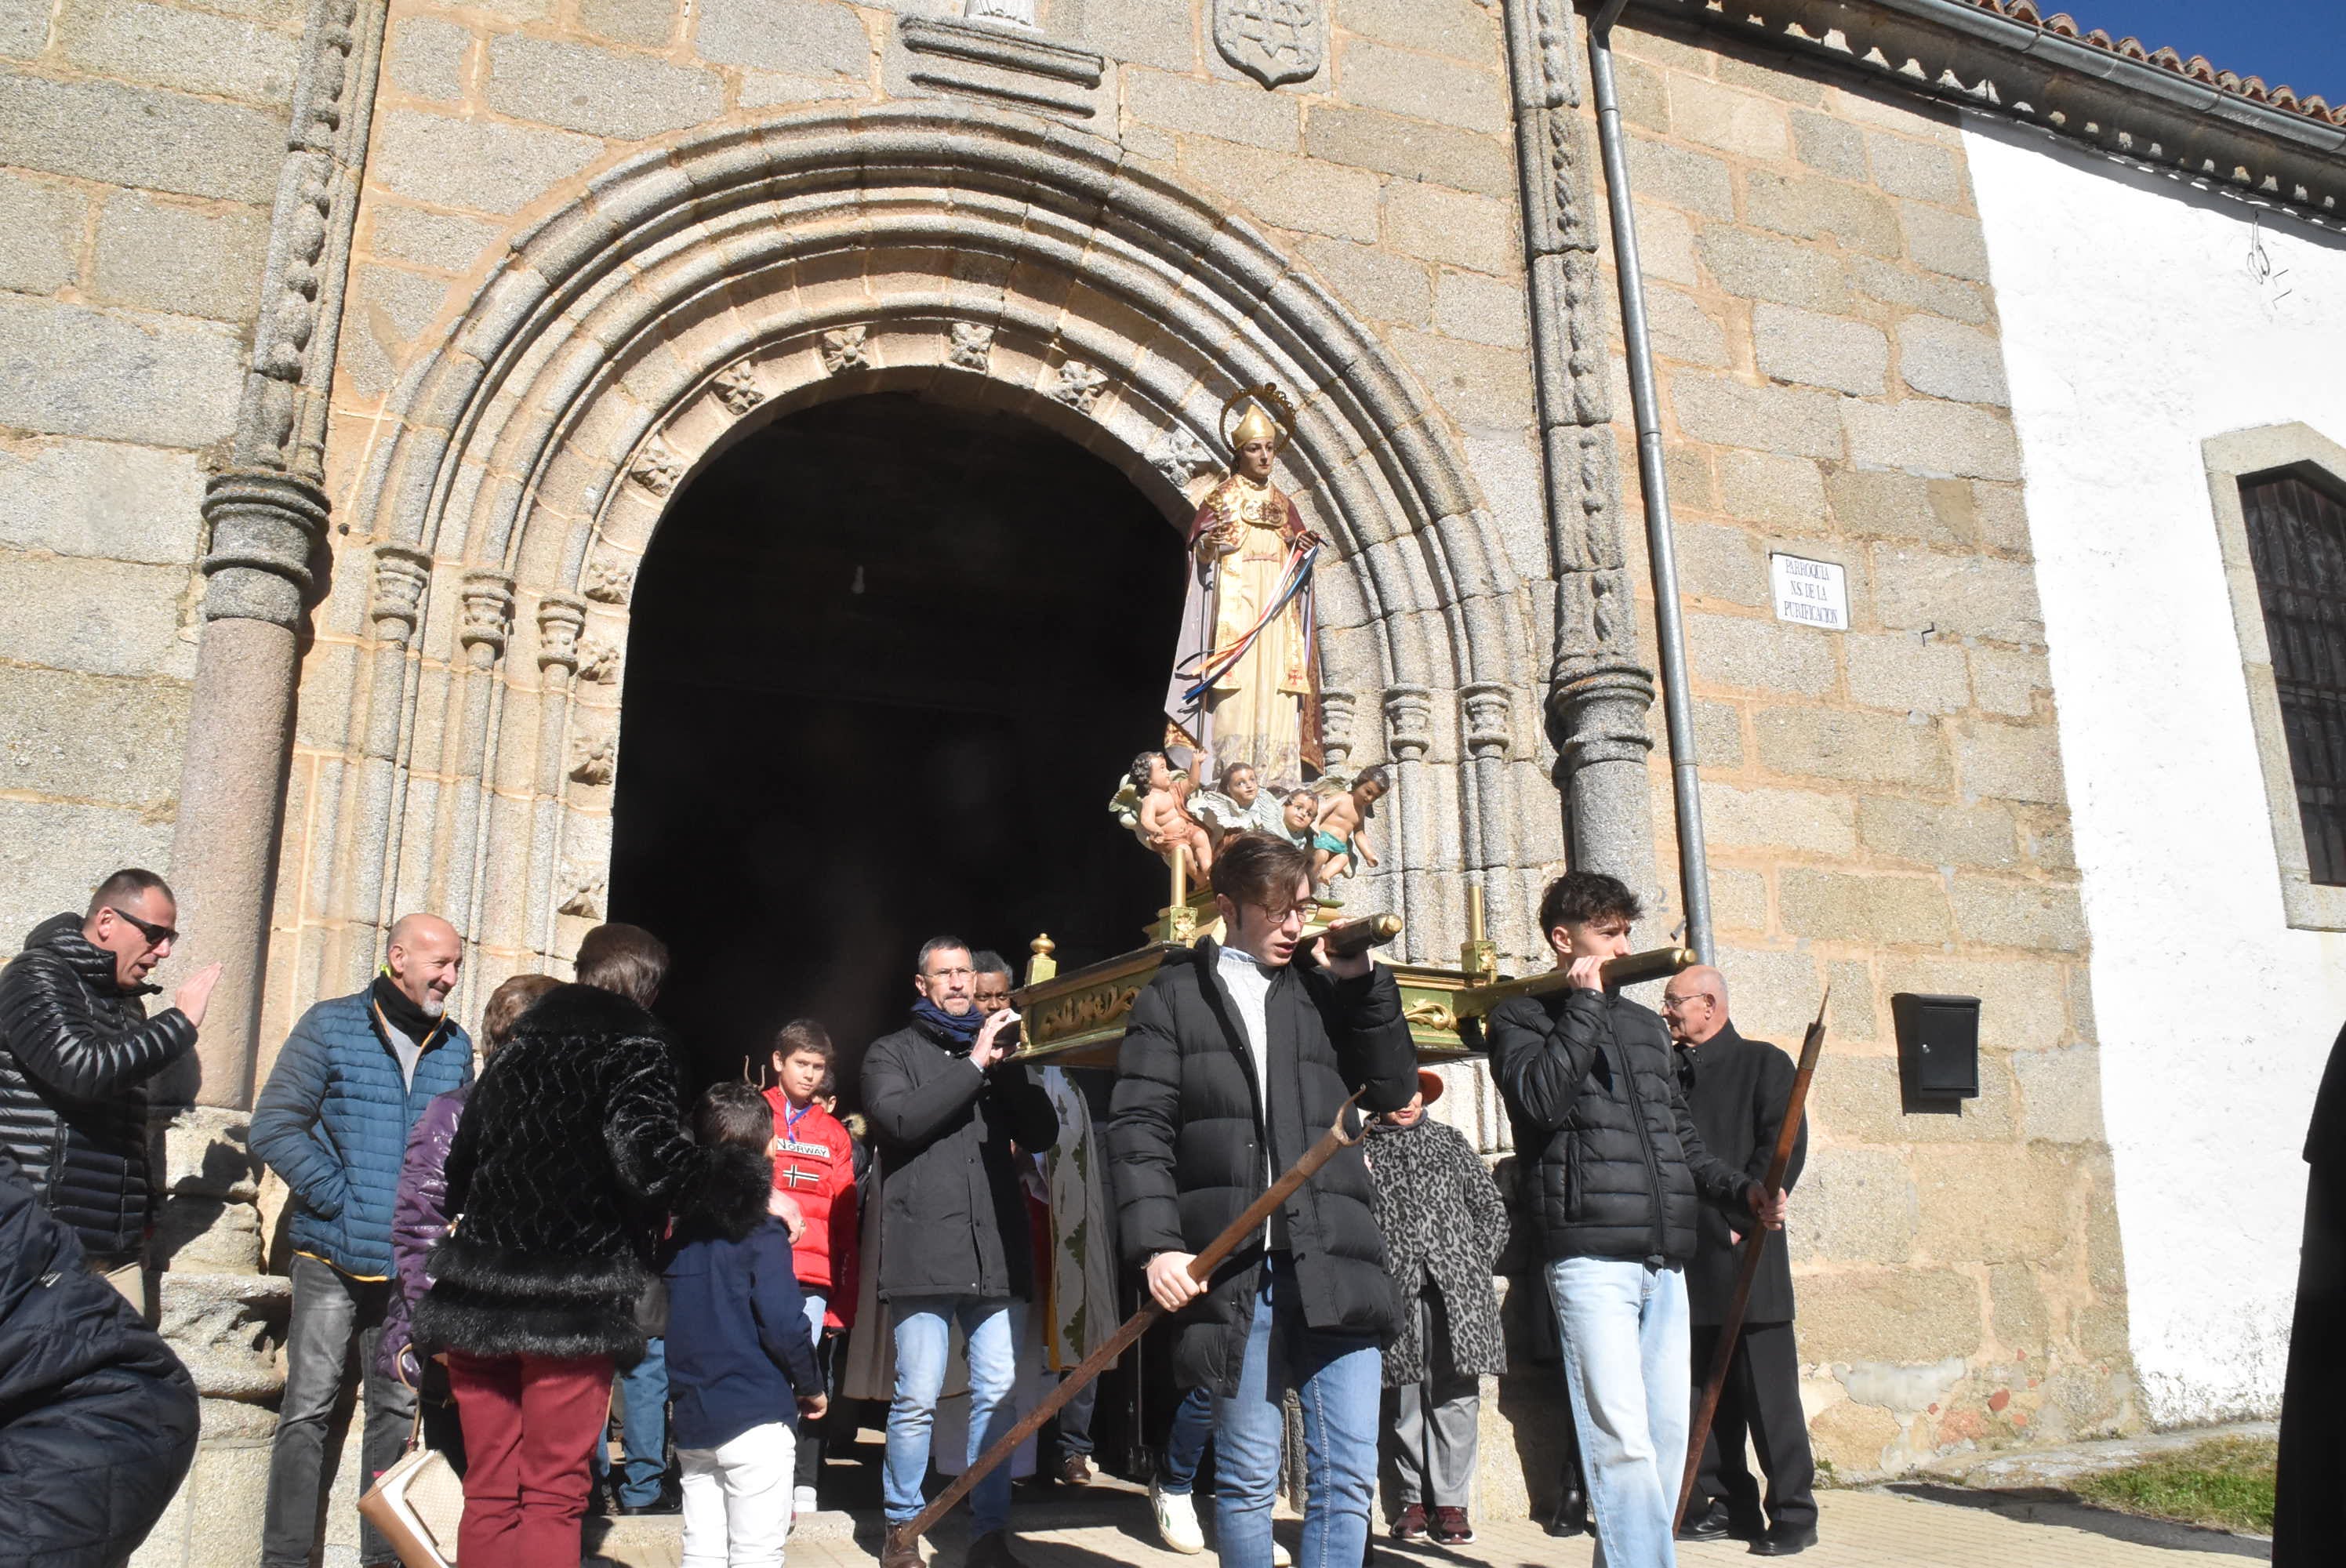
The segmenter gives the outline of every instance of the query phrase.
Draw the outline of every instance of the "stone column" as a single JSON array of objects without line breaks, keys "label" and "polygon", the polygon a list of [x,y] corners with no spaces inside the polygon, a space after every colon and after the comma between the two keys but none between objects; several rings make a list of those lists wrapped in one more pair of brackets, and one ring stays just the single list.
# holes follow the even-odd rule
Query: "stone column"
[{"label": "stone column", "polygon": [[1556,636],[1545,710],[1572,866],[1615,874],[1643,892],[1656,891],[1646,755],[1652,747],[1646,717],[1655,696],[1654,679],[1638,657],[1632,584],[1624,559],[1603,305],[1586,129],[1579,115],[1572,0],[1504,0],[1515,112],[1551,559],[1556,585]]},{"label": "stone column", "polygon": [[1401,911],[1405,925],[1399,943],[1406,959],[1414,962],[1426,957],[1425,931],[1434,907],[1424,887],[1429,860],[1436,847],[1423,830],[1432,821],[1431,802],[1425,799],[1426,772],[1423,760],[1432,742],[1432,697],[1428,688],[1412,686],[1390,687],[1384,697],[1388,754],[1394,769],[1395,840],[1390,851],[1401,867]]},{"label": "stone column", "polygon": [[189,958],[218,959],[226,965],[202,1028],[192,1103],[230,1110],[250,1105],[282,802],[291,752],[300,628],[315,585],[310,562],[322,545],[329,514],[326,498],[314,483],[290,473],[244,469],[213,477],[203,503],[213,546],[201,565],[208,581],[171,862],[181,927],[190,933]]}]

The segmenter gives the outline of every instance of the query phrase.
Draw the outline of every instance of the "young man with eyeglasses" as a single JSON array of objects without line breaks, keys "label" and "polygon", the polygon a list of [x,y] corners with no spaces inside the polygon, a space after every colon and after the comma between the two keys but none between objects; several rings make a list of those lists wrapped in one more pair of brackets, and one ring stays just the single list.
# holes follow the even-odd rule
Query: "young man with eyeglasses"
[{"label": "young man with eyeglasses", "polygon": [[[896,1367],[883,1471],[883,1508],[889,1530],[881,1568],[922,1568],[918,1545],[893,1533],[922,1511],[935,1408],[944,1388],[951,1326],[958,1322],[965,1339],[970,1380],[969,1461],[1013,1425],[1015,1352],[1034,1289],[1034,1257],[1024,1196],[1011,1145],[1035,1150],[1051,1145],[1058,1125],[1050,1099],[1013,1057],[1017,1013],[1006,1006],[990,1013],[977,1007],[972,950],[960,938],[940,935],[923,944],[916,959],[916,1000],[908,1026],[871,1044],[862,1066],[861,1096],[878,1146],[882,1177],[878,1293],[892,1312]],[[1004,1465],[973,1489],[969,1568],[1016,1568],[1007,1532],[1011,1471]]]},{"label": "young man with eyeglasses", "polygon": [[181,983],[169,1007],[149,1019],[143,998],[157,992],[147,977],[171,952],[178,936],[175,897],[159,875],[136,868],[116,871],[99,884],[82,915],[58,913],[35,927],[0,977],[0,1145],[49,1211],[76,1233],[91,1269],[107,1277],[149,1320],[153,1318],[144,1252],[152,1204],[148,1135],[148,1084],[193,1048],[221,966],[209,964]]},{"label": "young man with eyeglasses", "polygon": [[[397,1460],[414,1415],[414,1391],[379,1368],[377,1352],[394,1285],[392,1233],[400,1174],[410,1131],[433,1100],[472,1081],[473,1043],[446,1009],[462,968],[463,941],[450,922],[430,914],[411,914],[396,921],[389,933],[382,969],[365,991],[316,1003],[295,1023],[258,1099],[250,1123],[251,1150],[284,1180],[290,1191],[292,1304],[286,1347],[287,1380],[273,1441],[260,1553],[263,1568],[306,1568],[316,1549],[327,1427],[354,1349],[361,1359],[366,1410],[358,1492]],[[393,1550],[371,1523],[362,1523],[360,1557],[365,1566],[394,1563]]]},{"label": "young man with eyeglasses", "polygon": [[[1376,1467],[1382,1345],[1397,1326],[1368,1167],[1358,1146],[1341,1149],[1205,1287],[1187,1273],[1192,1259],[1343,1115],[1357,1131],[1361,1113],[1400,1109],[1416,1093],[1415,1052],[1394,979],[1366,954],[1296,961],[1311,904],[1309,860],[1295,844],[1247,832],[1228,838],[1209,874],[1226,938],[1168,952],[1127,1016],[1110,1135],[1124,1252],[1176,1323],[1175,1381],[1213,1394],[1219,1551],[1224,1563],[1252,1568],[1272,1562],[1271,1506],[1278,1475],[1285,1389],[1300,1392],[1310,1473],[1300,1560],[1306,1563],[1359,1563],[1367,1551]],[[1342,1109],[1356,1090],[1362,1109]]]}]

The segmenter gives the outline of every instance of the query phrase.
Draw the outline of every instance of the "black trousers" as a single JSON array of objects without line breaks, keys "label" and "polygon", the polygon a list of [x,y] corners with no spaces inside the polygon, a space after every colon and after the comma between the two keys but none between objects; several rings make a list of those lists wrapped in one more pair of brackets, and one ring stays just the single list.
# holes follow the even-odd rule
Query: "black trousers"
[{"label": "black trousers", "polygon": [[[1704,1451],[1688,1513],[1690,1518],[1716,1500],[1724,1501],[1737,1525],[1756,1531],[1763,1522],[1761,1489],[1746,1464],[1746,1438],[1758,1451],[1766,1480],[1765,1522],[1780,1526],[1813,1526],[1818,1514],[1813,1494],[1814,1465],[1799,1391],[1799,1361],[1791,1322],[1746,1325],[1739,1339]],[[1698,1408],[1719,1342],[1719,1328],[1697,1327],[1691,1335],[1692,1402]]]},{"label": "black trousers", "polygon": [[2346,1395],[2346,1345],[2341,1345],[2340,1328],[2346,1320],[2346,1214],[2318,1172],[2309,1185],[2299,1281],[2280,1413],[2275,1524],[2271,1559],[2274,1568],[2306,1568],[2334,1562],[2339,1542],[2346,1532],[2346,1434],[2341,1434],[2339,1414]]}]

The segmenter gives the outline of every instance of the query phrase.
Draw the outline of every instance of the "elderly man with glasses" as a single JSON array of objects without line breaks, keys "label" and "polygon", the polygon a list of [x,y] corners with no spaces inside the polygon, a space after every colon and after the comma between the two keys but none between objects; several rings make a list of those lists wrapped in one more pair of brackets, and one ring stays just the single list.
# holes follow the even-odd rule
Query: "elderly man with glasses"
[{"label": "elderly man with glasses", "polygon": [[170,1007],[149,1019],[143,999],[158,991],[147,979],[178,941],[176,900],[167,884],[152,871],[127,868],[107,877],[94,892],[84,914],[59,913],[36,925],[0,977],[0,1149],[13,1158],[46,1207],[77,1236],[87,1260],[152,1320],[144,1249],[152,1204],[148,1135],[148,1084],[192,1049],[221,966],[214,962],[181,983]]},{"label": "elderly man with glasses", "polygon": [[[1799,1361],[1792,1327],[1794,1302],[1784,1233],[1769,1232],[1744,1324],[1706,1446],[1681,1535],[1700,1541],[1731,1535],[1751,1541],[1758,1555],[1793,1555],[1817,1541],[1814,1468],[1799,1389]],[[1718,969],[1699,964],[1670,979],[1661,1010],[1673,1040],[1685,1103],[1706,1147],[1722,1161],[1760,1180],[1771,1160],[1796,1073],[1790,1056],[1771,1044],[1742,1038],[1729,1017],[1727,982]],[[1699,1217],[1696,1254],[1687,1269],[1695,1400],[1708,1378],[1737,1278],[1739,1244],[1745,1231],[1714,1210]],[[1746,1434],[1757,1447],[1767,1482],[1764,1521],[1760,1488],[1745,1463]],[[1803,1125],[1785,1176],[1787,1190],[1800,1175],[1807,1150]]]}]

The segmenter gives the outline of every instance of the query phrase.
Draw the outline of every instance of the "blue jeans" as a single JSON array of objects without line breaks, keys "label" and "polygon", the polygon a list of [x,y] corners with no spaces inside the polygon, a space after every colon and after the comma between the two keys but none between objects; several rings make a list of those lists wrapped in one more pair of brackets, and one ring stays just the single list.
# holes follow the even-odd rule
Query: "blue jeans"
[{"label": "blue jeans", "polygon": [[1271,1561],[1271,1518],[1284,1428],[1282,1395],[1291,1386],[1300,1394],[1305,1435],[1307,1494],[1298,1568],[1359,1568],[1367,1551],[1378,1454],[1382,1353],[1373,1337],[1311,1329],[1304,1319],[1290,1259],[1284,1252],[1271,1252],[1264,1273],[1235,1395],[1216,1400],[1213,1439],[1217,1449],[1217,1547],[1223,1563],[1259,1568]]},{"label": "blue jeans", "polygon": [[[623,1411],[621,1431],[625,1453],[616,1488],[617,1501],[623,1506],[645,1507],[659,1501],[666,1473],[666,1408],[668,1380],[663,1339],[648,1339],[645,1357],[633,1368],[617,1375]],[[594,1461],[595,1473],[607,1476],[611,1469],[606,1438],[598,1434]]]},{"label": "blue jeans", "polygon": [[1548,1263],[1545,1276],[1559,1323],[1566,1375],[1597,1536],[1595,1568],[1675,1568],[1673,1520],[1683,1471],[1689,1424],[1689,1317],[1683,1273],[1674,1268],[1653,1268],[1638,1261],[1571,1257]]},{"label": "blue jeans", "polygon": [[1168,1494],[1187,1495],[1191,1492],[1207,1444],[1213,1433],[1213,1397],[1203,1388],[1188,1390],[1173,1414],[1162,1449],[1158,1471],[1158,1490]]},{"label": "blue jeans", "polygon": [[[1010,1397],[1015,1379],[1015,1348],[1023,1332],[1025,1303],[1005,1298],[934,1296],[893,1298],[896,1377],[887,1429],[883,1478],[883,1512],[892,1526],[912,1520],[923,1508],[933,1420],[947,1368],[950,1324],[958,1321],[965,1338],[971,1385],[967,1460],[971,1462],[1015,1423],[1016,1412]],[[973,1539],[1007,1526],[1012,1467],[1004,1463],[983,1478],[970,1493]]]}]

